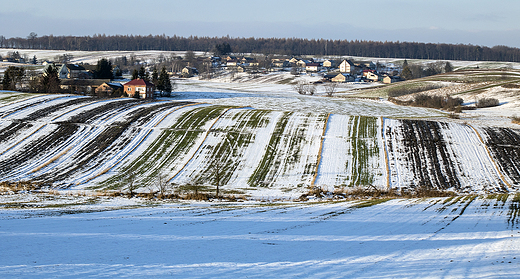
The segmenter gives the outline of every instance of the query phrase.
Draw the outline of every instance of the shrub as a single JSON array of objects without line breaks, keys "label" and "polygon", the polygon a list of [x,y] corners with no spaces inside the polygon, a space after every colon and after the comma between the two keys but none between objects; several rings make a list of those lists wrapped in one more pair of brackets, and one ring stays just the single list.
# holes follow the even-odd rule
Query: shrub
[{"label": "shrub", "polygon": [[511,89],[518,89],[520,88],[520,84],[516,83],[509,83],[501,85],[501,87]]},{"label": "shrub", "polygon": [[450,110],[461,110],[460,106],[462,105],[464,99],[458,98],[453,98],[449,96],[448,97],[436,96],[431,96],[424,94],[418,94],[415,98],[411,105],[416,106],[432,108]]},{"label": "shrub", "polygon": [[476,106],[478,108],[492,107],[497,106],[499,105],[499,101],[498,99],[490,98],[482,98],[477,101]]}]

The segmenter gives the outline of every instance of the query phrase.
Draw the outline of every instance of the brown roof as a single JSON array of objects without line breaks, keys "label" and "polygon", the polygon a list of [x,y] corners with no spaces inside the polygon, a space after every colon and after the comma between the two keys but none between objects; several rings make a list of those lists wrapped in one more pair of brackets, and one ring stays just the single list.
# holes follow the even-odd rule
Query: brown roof
[{"label": "brown roof", "polygon": [[130,86],[130,85],[137,86],[154,86],[153,84],[143,79],[137,78],[139,79],[135,79],[129,82],[124,84],[126,87],[127,85]]}]

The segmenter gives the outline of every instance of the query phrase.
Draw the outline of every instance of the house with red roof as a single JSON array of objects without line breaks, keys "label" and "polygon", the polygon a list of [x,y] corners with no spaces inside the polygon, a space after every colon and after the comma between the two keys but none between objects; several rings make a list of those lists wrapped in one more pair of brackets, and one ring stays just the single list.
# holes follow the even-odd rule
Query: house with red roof
[{"label": "house with red roof", "polygon": [[155,89],[155,86],[151,83],[143,79],[138,78],[124,84],[124,91],[129,97],[133,97],[137,95],[138,93],[140,99],[149,99],[153,98],[153,94]]}]

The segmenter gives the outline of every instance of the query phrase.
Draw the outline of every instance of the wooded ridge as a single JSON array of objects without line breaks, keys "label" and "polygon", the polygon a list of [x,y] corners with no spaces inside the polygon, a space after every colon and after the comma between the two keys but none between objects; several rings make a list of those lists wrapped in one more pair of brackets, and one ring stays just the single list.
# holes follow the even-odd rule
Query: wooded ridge
[{"label": "wooded ridge", "polygon": [[6,38],[0,35],[0,47],[6,48],[38,49],[76,51],[130,51],[151,50],[174,51],[197,51],[214,52],[216,44],[229,43],[234,53],[254,53],[288,55],[310,55],[355,56],[420,59],[447,60],[492,61],[501,61],[520,62],[520,49],[506,46],[497,46],[491,47],[468,44],[456,44],[408,42],[389,42],[357,40],[335,40],[291,38],[259,38],[203,37],[193,36],[187,37],[159,35],[98,35],[91,36],[59,36],[47,35],[38,37],[33,35],[26,38]]}]

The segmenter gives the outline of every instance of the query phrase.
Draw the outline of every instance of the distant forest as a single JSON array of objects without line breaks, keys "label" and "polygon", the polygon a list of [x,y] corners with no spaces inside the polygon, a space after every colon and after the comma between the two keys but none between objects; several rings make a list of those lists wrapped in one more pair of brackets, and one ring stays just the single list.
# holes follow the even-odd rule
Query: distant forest
[{"label": "distant forest", "polygon": [[129,35],[118,35],[108,36],[104,35],[84,36],[55,36],[51,35],[38,37],[33,33],[26,38],[6,38],[0,35],[0,47],[5,48],[38,49],[76,51],[131,51],[152,50],[175,51],[201,51],[213,53],[217,44],[229,43],[234,53],[249,53],[274,54],[294,56],[306,55],[357,56],[392,58],[445,60],[500,61],[520,62],[520,49],[504,46],[488,47],[484,46],[459,44],[441,44],[410,42],[380,42],[376,41],[308,39],[294,38],[241,38],[219,37],[200,37],[194,36],[186,37],[158,35],[139,36]]}]

